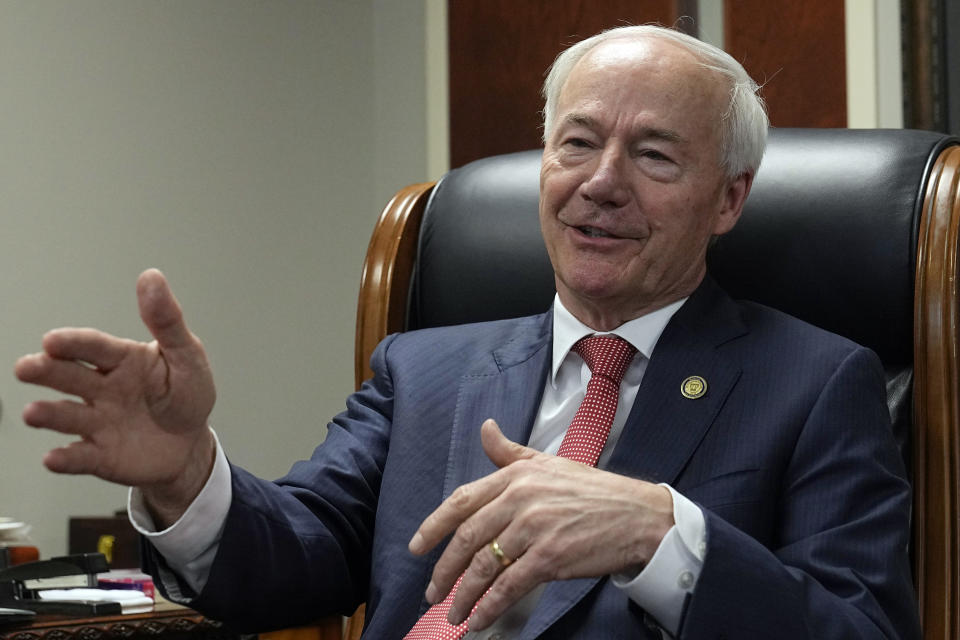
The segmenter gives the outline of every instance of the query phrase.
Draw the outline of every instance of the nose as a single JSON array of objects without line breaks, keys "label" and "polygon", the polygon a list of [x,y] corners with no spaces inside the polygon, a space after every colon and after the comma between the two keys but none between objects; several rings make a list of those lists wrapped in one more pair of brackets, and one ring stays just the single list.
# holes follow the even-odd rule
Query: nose
[{"label": "nose", "polygon": [[626,154],[615,147],[609,145],[599,155],[591,173],[580,186],[580,193],[583,198],[600,207],[617,208],[624,206],[627,202],[629,197],[629,190],[627,180]]}]

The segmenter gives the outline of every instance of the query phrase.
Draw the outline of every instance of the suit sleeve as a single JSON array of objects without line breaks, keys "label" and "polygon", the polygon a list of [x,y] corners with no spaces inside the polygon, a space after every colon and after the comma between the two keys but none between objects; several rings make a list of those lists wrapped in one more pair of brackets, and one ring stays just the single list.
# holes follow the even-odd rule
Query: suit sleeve
[{"label": "suit sleeve", "polygon": [[822,388],[801,430],[777,495],[773,544],[765,546],[706,509],[707,555],[694,595],[689,599],[681,629],[681,638],[788,638],[792,639],[919,638],[920,634],[907,551],[911,500],[901,458],[890,433],[879,363],[871,352],[860,348],[849,354]]},{"label": "suit sleeve", "polygon": [[[393,338],[387,338],[372,355],[376,376],[348,399],[346,409],[329,424],[326,438],[309,460],[297,462],[285,477],[275,482],[264,481],[235,466],[231,466],[233,497],[218,550],[205,588],[190,601],[191,607],[242,632],[254,632],[309,623],[327,614],[350,614],[366,598],[374,520],[391,424],[394,397],[385,357]],[[154,573],[165,563],[147,544],[144,567]]]}]

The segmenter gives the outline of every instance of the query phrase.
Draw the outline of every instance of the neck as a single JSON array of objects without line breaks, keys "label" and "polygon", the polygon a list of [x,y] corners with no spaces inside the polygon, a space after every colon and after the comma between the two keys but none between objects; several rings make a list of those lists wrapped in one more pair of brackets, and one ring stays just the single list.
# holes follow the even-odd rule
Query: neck
[{"label": "neck", "polygon": [[645,304],[637,304],[630,306],[617,306],[586,300],[569,295],[565,295],[566,291],[558,290],[559,297],[564,306],[575,318],[588,327],[598,332],[610,332],[630,321],[649,314],[691,295],[693,291],[681,292],[671,296],[665,296]]}]

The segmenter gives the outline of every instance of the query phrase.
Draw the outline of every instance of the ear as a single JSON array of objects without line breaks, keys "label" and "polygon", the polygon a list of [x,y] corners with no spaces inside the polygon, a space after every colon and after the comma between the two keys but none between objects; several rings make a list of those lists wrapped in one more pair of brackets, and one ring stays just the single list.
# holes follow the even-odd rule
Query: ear
[{"label": "ear", "polygon": [[754,175],[750,172],[746,172],[728,181],[724,188],[722,206],[714,227],[713,235],[721,235],[730,231],[738,221],[743,207],[752,186]]}]

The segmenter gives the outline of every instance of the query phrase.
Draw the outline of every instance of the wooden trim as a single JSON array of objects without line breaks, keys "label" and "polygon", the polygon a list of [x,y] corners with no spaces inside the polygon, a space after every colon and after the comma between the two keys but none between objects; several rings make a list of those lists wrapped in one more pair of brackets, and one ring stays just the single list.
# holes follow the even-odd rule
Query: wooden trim
[{"label": "wooden trim", "polygon": [[[421,219],[435,182],[412,184],[398,191],[383,210],[372,234],[363,267],[358,302],[355,342],[355,385],[358,390],[362,383],[373,375],[369,365],[370,356],[378,343],[389,334],[405,330],[407,303],[415,260]],[[362,632],[366,605],[362,605],[345,621],[343,640],[358,640]]]},{"label": "wooden trim", "polygon": [[258,634],[258,640],[343,640],[347,637],[342,632],[344,621],[340,616],[331,616],[322,620],[320,624],[310,626],[293,628]]},{"label": "wooden trim", "polygon": [[0,632],[0,639],[5,640],[216,640],[231,640],[240,637],[223,627],[221,623],[208,619],[193,610],[173,605],[162,605],[158,604],[153,611],[139,614],[75,617],[46,614],[40,615],[36,621],[3,628]]},{"label": "wooden trim", "polygon": [[358,304],[355,345],[355,383],[357,388],[373,375],[368,364],[374,347],[388,334],[404,329],[408,295],[418,239],[420,220],[435,182],[410,185],[400,190],[385,207],[377,223],[368,248],[362,274]]},{"label": "wooden trim", "polygon": [[906,127],[930,130],[947,131],[947,123],[944,66],[945,62],[945,24],[940,0],[905,0],[902,10],[902,30],[904,41],[902,47],[904,74],[904,123]]},{"label": "wooden trim", "polygon": [[352,616],[346,619],[343,635],[343,640],[360,640],[361,635],[363,630],[363,626],[365,617],[365,604],[362,604]]},{"label": "wooden trim", "polygon": [[915,310],[915,413],[913,441],[914,461],[914,570],[925,640],[956,640],[960,635],[960,564],[957,553],[960,549],[958,495],[960,488],[960,382],[958,336],[960,313],[958,306],[958,236],[960,224],[960,146],[952,146],[943,151],[935,163],[929,179],[921,216],[916,279]]}]

